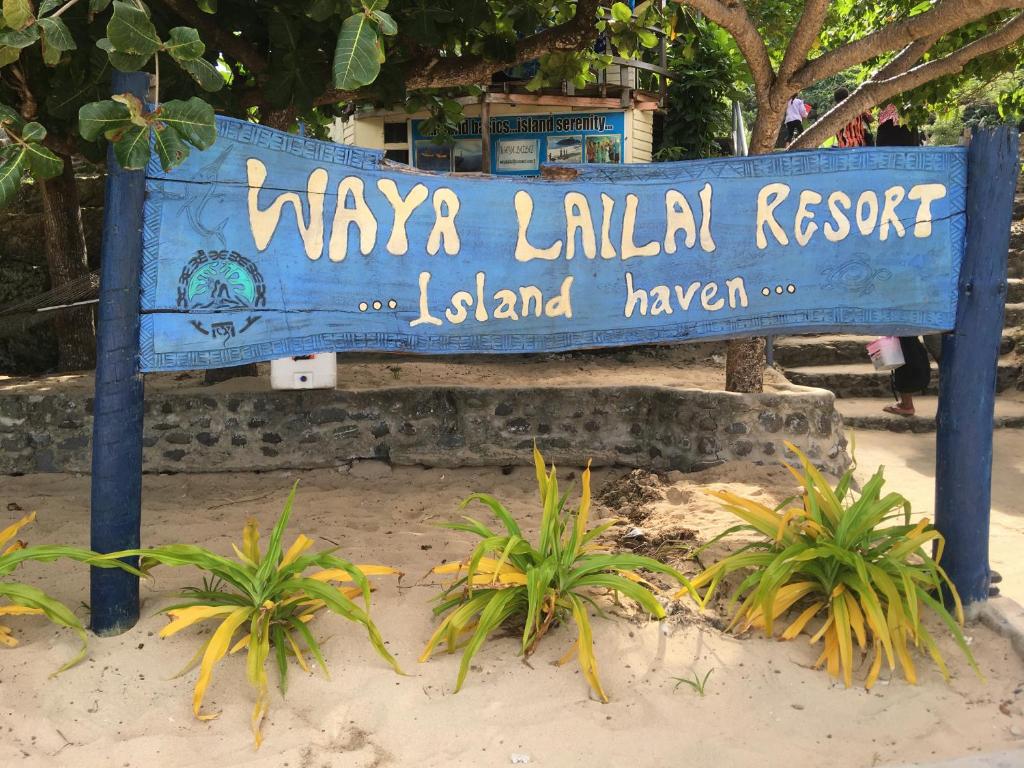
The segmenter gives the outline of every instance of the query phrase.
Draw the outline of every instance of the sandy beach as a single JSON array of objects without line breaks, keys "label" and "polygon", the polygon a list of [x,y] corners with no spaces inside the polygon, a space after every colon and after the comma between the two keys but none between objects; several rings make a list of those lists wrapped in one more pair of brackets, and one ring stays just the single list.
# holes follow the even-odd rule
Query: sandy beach
[{"label": "sandy beach", "polygon": [[[301,485],[289,538],[302,531],[354,561],[397,565],[407,573],[401,582],[380,577],[372,614],[407,676],[396,676],[373,652],[359,628],[331,614],[314,621],[333,677],[293,669],[286,699],[273,690],[263,748],[254,752],[247,722],[253,699],[240,657],[220,663],[206,702],[221,718],[204,724],[191,718],[191,691],[196,673],[171,680],[202,641],[202,630],[188,630],[164,641],[156,636],[167,620],[155,613],[182,587],[200,582],[199,573],[161,568],[143,588],[143,618],[133,630],[115,638],[92,638],[88,660],[53,680],[48,675],[76,651],[73,636],[32,617],[12,618],[21,646],[0,651],[0,766],[180,767],[205,765],[325,768],[384,766],[503,766],[518,762],[559,767],[604,765],[841,766],[852,768],[929,760],[1020,747],[1024,728],[1024,665],[1004,639],[975,624],[966,631],[987,681],[978,680],[948,638],[940,643],[954,677],[948,685],[923,658],[918,686],[884,675],[873,690],[845,689],[811,666],[819,652],[802,638],[789,643],[723,634],[718,615],[678,603],[665,623],[654,622],[629,607],[611,607],[621,621],[594,620],[596,649],[609,705],[594,701],[575,665],[553,666],[574,638],[567,628],[553,629],[527,667],[516,657],[516,640],[497,636],[479,652],[462,693],[452,695],[459,657],[442,655],[424,665],[415,661],[435,625],[430,602],[439,582],[425,575],[433,564],[465,556],[470,538],[434,525],[455,515],[458,502],[472,491],[489,490],[533,528],[538,519],[532,470],[395,468],[373,461],[347,468],[290,473],[145,476],[143,543],[198,542],[226,555],[249,514],[270,526],[295,479]],[[710,484],[777,501],[793,490],[783,469],[737,463],[695,474],[652,477],[640,533],[670,558],[680,554],[670,541],[687,529],[703,540],[734,522],[700,492]],[[0,478],[0,501],[39,511],[39,522],[24,533],[35,542],[88,543],[88,478],[68,474]],[[1004,570],[1006,593],[1020,594],[1021,580],[1010,553],[1021,546],[1010,477],[999,477],[996,488],[994,565]],[[925,497],[922,456],[887,435],[859,436],[862,469],[886,451],[890,465],[901,457],[905,465],[889,473],[894,488]],[[76,565],[30,566],[20,572],[25,581],[45,588],[85,615],[87,572]],[[711,671],[704,698],[675,680]],[[595,490],[628,473],[615,469],[595,472]],[[996,451],[1020,451],[1020,437],[999,437]]]}]

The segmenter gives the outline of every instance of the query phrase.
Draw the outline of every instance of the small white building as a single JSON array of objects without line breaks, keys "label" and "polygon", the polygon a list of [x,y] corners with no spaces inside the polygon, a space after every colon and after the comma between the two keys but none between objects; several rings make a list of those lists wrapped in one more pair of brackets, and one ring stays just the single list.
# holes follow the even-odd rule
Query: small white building
[{"label": "small white building", "polygon": [[[421,130],[429,114],[371,109],[359,110],[347,118],[337,118],[331,130],[331,138],[336,142],[385,150],[386,158],[424,170],[447,172],[481,172],[499,175],[539,176],[541,166],[562,163],[643,163],[652,161],[655,115],[662,101],[660,93],[635,89],[636,67],[658,70],[645,63],[620,60],[601,74],[601,81],[582,92],[528,93],[520,82],[492,83],[481,97],[461,99],[465,115],[451,143],[439,143]],[[484,131],[482,116],[487,116],[488,131]]]}]

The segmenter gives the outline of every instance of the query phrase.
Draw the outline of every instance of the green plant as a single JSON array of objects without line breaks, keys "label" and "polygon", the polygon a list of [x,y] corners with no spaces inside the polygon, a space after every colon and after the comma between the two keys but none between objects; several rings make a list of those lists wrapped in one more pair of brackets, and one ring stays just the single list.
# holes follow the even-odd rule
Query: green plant
[{"label": "green plant", "polygon": [[[723,507],[745,522],[724,532],[722,536],[741,530],[758,533],[761,538],[707,568],[693,580],[693,588],[708,587],[700,603],[705,607],[723,578],[739,570],[746,574],[735,590],[729,603],[741,601],[728,627],[741,631],[762,627],[767,637],[773,635],[776,621],[801,599],[808,604],[780,635],[786,641],[799,635],[813,618],[824,611],[824,621],[810,637],[813,644],[824,638],[824,648],[814,667],[824,665],[830,674],[850,687],[854,662],[854,640],[862,652],[871,651],[872,661],[864,685],[869,689],[878,677],[883,657],[894,672],[897,661],[909,683],[917,682],[910,646],[923,646],[947,680],[949,674],[942,655],[922,619],[929,611],[944,623],[974,670],[981,674],[962,634],[963,612],[956,590],[939,564],[944,539],[925,519],[911,526],[909,501],[897,493],[882,494],[884,469],[880,467],[856,498],[852,489],[853,469],[846,470],[834,490],[799,448],[787,443],[802,464],[802,472],[786,464],[803,488],[799,503],[785,502],[777,510],[725,491],[708,491],[723,502]],[[941,602],[940,591],[947,590],[954,604],[955,619]],[[938,545],[934,560],[924,548],[933,540]]]},{"label": "green plant", "polygon": [[673,689],[678,689],[680,685],[686,685],[692,688],[699,696],[704,697],[706,685],[707,681],[715,668],[710,668],[702,678],[694,671],[692,678],[678,677],[672,678],[677,681]]},{"label": "green plant", "polygon": [[477,535],[481,540],[467,560],[438,566],[433,573],[455,575],[457,580],[443,591],[434,613],[445,617],[426,646],[420,661],[428,660],[440,642],[445,641],[449,654],[465,641],[455,692],[461,688],[473,657],[492,631],[511,621],[521,635],[521,653],[527,659],[555,622],[571,618],[577,629],[577,640],[558,663],[565,664],[578,653],[580,669],[591,688],[602,701],[608,700],[598,677],[587,606],[597,607],[591,591],[598,588],[626,596],[660,620],[666,613],[651,591],[652,585],[635,572],[640,569],[666,574],[688,587],[688,582],[680,572],[653,559],[627,553],[604,553],[594,540],[620,520],[615,519],[587,529],[590,504],[590,469],[583,471],[580,504],[574,512],[566,506],[568,494],[560,495],[554,465],[548,473],[541,453],[534,446],[534,460],[539,493],[543,508],[537,547],[525,539],[517,521],[494,497],[477,492],[462,502],[462,509],[474,500],[488,506],[506,530],[499,534],[471,516],[444,527]]},{"label": "green plant", "polygon": [[[17,582],[0,580],[0,596],[10,601],[0,606],[0,616],[33,615],[43,615],[54,624],[71,629],[81,639],[81,648],[78,654],[57,670],[56,675],[83,660],[87,650],[87,637],[84,627],[72,611],[59,601],[37,588]],[[25,542],[14,539],[20,530],[35,521],[36,513],[32,512],[0,531],[0,579],[9,575],[21,564],[28,561],[46,562],[64,558],[109,568],[119,567],[138,573],[132,567],[119,562],[95,562],[96,553],[89,550],[63,546],[27,546]],[[19,643],[12,635],[9,627],[0,624],[0,645],[14,647]]]},{"label": "green plant", "polygon": [[[388,566],[354,565],[331,554],[334,550],[305,554],[315,542],[301,533],[285,552],[281,542],[292,511],[297,483],[273,529],[265,552],[260,551],[258,523],[251,517],[244,527],[242,549],[232,544],[237,560],[221,556],[197,545],[176,545],[114,553],[107,558],[141,555],[140,568],[147,573],[154,565],[191,566],[206,572],[202,588],[187,589],[182,596],[186,600],[161,610],[172,619],[159,633],[164,639],[198,622],[215,618],[220,623],[180,674],[184,674],[199,664],[201,670],[193,694],[193,714],[200,720],[214,719],[218,714],[202,714],[201,705],[215,666],[225,655],[247,649],[247,678],[258,694],[250,719],[257,747],[262,742],[261,724],[269,705],[269,687],[265,664],[273,648],[282,695],[286,691],[289,655],[305,672],[309,670],[305,657],[307,651],[329,677],[322,651],[307,625],[323,608],[364,626],[376,652],[401,674],[398,664],[385,647],[382,638],[369,615],[370,589],[366,576],[400,573]],[[352,601],[361,595],[365,608]],[[321,569],[306,575],[308,568]]]}]

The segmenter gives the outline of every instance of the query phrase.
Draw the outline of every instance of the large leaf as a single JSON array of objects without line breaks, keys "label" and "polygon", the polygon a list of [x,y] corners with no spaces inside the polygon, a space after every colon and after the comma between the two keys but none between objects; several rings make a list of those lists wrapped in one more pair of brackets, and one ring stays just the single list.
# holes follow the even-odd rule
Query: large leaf
[{"label": "large leaf", "polygon": [[16,30],[20,30],[26,27],[34,20],[34,16],[30,0],[3,0],[2,6],[3,14],[3,19],[7,26]]},{"label": "large leaf", "polygon": [[0,46],[0,68],[17,61],[20,56],[20,49],[18,48],[6,46]]},{"label": "large leaf", "polygon": [[321,22],[325,21],[336,13],[338,8],[337,0],[313,0],[306,11],[306,15],[313,20],[317,22]]},{"label": "large leaf", "polygon": [[225,84],[223,76],[209,62],[202,58],[191,60],[176,60],[180,67],[187,72],[200,87],[209,92],[219,91]]},{"label": "large leaf", "polygon": [[39,5],[38,10],[38,17],[42,17],[59,7],[63,4],[63,0],[42,0]]},{"label": "large leaf", "polygon": [[160,121],[172,127],[187,142],[202,150],[212,145],[216,137],[215,115],[212,107],[198,97],[193,97],[186,101],[175,100],[167,102],[161,106],[158,117]]},{"label": "large leaf", "polygon": [[149,54],[135,54],[122,52],[117,50],[108,38],[103,38],[97,41],[96,45],[107,53],[110,63],[117,69],[124,72],[132,72],[140,70],[148,61],[152,56]]},{"label": "large leaf", "polygon": [[189,156],[189,148],[175,129],[169,126],[153,130],[153,143],[159,157],[163,170],[168,171],[181,164]]},{"label": "large leaf", "polygon": [[106,28],[107,36],[117,51],[130,54],[151,55],[157,52],[162,45],[154,25],[145,12],[136,6],[118,0],[114,0],[112,16]]},{"label": "large leaf", "polygon": [[113,144],[115,156],[122,167],[127,170],[137,170],[145,168],[148,163],[150,155],[149,127],[133,125],[119,135]]},{"label": "large leaf", "polygon": [[3,104],[0,104],[0,125],[9,125],[20,131],[25,123],[19,112],[14,109]]},{"label": "large leaf", "polygon": [[0,206],[6,204],[18,192],[26,163],[26,150],[21,146],[0,162]]},{"label": "large leaf", "polygon": [[130,124],[130,114],[128,108],[123,104],[110,100],[88,103],[79,109],[79,131],[82,137],[89,141],[94,141],[102,135],[124,128]]},{"label": "large leaf", "polygon": [[390,15],[383,11],[376,10],[371,12],[372,19],[378,24],[379,30],[382,34],[390,36],[396,35],[398,31],[397,24]]},{"label": "large leaf", "polygon": [[4,597],[18,605],[41,610],[52,623],[72,629],[79,637],[81,641],[81,647],[77,655],[57,670],[56,674],[64,671],[78,663],[84,658],[87,650],[87,638],[85,630],[75,615],[64,605],[37,588],[22,584],[14,583],[0,583],[0,596]]},{"label": "large leaf", "polygon": [[169,41],[164,45],[164,50],[177,61],[189,61],[199,59],[205,51],[205,47],[196,29],[189,27],[176,27],[171,29]]},{"label": "large leaf", "polygon": [[61,52],[76,49],[77,45],[67,25],[60,18],[43,18],[38,21],[44,44],[47,48],[51,48]]},{"label": "large leaf", "polygon": [[45,127],[41,124],[37,122],[28,122],[22,129],[22,133],[21,138],[25,141],[41,141],[45,139],[47,133]]},{"label": "large leaf", "polygon": [[334,86],[339,89],[352,90],[371,83],[376,79],[380,69],[380,62],[377,44],[378,34],[376,27],[365,14],[361,13],[349,17],[344,21],[337,42],[332,69]]},{"label": "large leaf", "polygon": [[20,49],[28,47],[39,40],[40,31],[38,25],[34,24],[22,30],[8,29],[0,30],[0,46],[5,46]]}]

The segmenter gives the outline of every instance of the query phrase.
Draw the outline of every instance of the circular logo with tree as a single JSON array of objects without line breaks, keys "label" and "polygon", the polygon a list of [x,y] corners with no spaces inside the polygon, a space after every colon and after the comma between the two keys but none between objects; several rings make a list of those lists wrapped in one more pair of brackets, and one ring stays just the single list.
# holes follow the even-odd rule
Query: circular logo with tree
[{"label": "circular logo with tree", "polygon": [[183,269],[178,282],[177,304],[179,308],[189,310],[257,309],[266,305],[265,286],[261,273],[252,261],[236,252],[223,250],[219,251],[198,251]]}]

